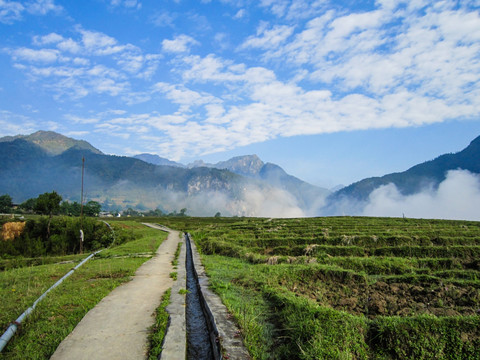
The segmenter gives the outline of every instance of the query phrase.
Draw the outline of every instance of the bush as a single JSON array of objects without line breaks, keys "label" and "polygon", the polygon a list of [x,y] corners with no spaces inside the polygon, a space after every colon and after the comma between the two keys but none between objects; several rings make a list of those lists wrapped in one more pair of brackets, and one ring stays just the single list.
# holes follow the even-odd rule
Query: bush
[{"label": "bush", "polygon": [[[10,255],[15,256],[21,255],[28,257],[35,257],[47,255],[62,255],[79,253],[80,245],[80,230],[83,226],[84,237],[83,250],[87,252],[105,247],[111,244],[113,240],[112,234],[105,224],[94,219],[90,218],[84,218],[83,221],[79,218],[65,217],[56,217],[51,220],[49,236],[49,217],[41,217],[34,220],[28,220],[21,235],[11,240],[4,240],[0,242],[0,256]],[[131,240],[134,235],[121,233],[119,237],[119,243]]]}]

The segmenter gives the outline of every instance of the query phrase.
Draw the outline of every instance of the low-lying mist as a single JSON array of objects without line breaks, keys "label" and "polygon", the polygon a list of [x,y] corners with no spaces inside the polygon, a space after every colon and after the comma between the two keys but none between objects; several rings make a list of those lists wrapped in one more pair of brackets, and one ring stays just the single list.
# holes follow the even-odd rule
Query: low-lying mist
[{"label": "low-lying mist", "polygon": [[456,219],[463,220],[480,220],[480,176],[464,170],[455,170],[448,172],[445,180],[439,184],[438,189],[431,188],[419,193],[407,196],[403,196],[393,184],[379,187],[370,194],[369,199],[369,203],[365,207],[361,215],[374,216],[402,216],[418,218]]},{"label": "low-lying mist", "polygon": [[159,208],[168,213],[186,208],[189,216],[212,216],[219,212],[224,216],[269,217],[287,218],[307,216],[307,212],[301,209],[293,195],[284,190],[269,186],[258,186],[254,184],[245,184],[237,190],[235,196],[226,192],[218,191],[198,191],[190,193],[157,187],[139,188],[128,181],[122,180],[102,192],[95,200],[103,203],[107,200],[122,208],[132,207],[139,210]]},{"label": "low-lying mist", "polygon": [[270,186],[246,184],[236,191],[236,195],[220,191],[200,191],[189,194],[185,192],[171,190],[159,187],[138,189],[127,181],[123,181],[110,188],[112,192],[111,200],[114,196],[118,199],[135,199],[131,201],[118,201],[117,204],[122,207],[131,207],[139,209],[154,209],[158,207],[167,212],[178,211],[183,208],[187,208],[187,215],[194,216],[212,216],[219,212],[224,216],[271,217],[285,218],[315,216],[364,216],[397,217],[453,219],[480,221],[480,175],[463,170],[454,170],[448,172],[445,180],[437,186],[432,185],[425,188],[422,192],[411,195],[403,195],[393,183],[379,187],[370,193],[368,200],[361,202],[346,198],[341,199],[328,207],[324,206],[324,198],[319,198],[315,209],[305,209],[300,206],[297,199],[288,191]]},{"label": "low-lying mist", "polygon": [[166,202],[174,205],[176,208],[188,208],[188,215],[197,216],[212,216],[218,212],[225,216],[269,217],[287,218],[296,217],[304,217],[305,213],[297,206],[296,201],[293,196],[284,190],[273,188],[261,188],[249,185],[245,187],[239,197],[235,199],[230,198],[227,194],[220,192],[201,192],[187,196],[183,193],[170,192],[165,195],[170,199]]},{"label": "low-lying mist", "polygon": [[410,195],[402,195],[395,185],[391,183],[380,187],[371,192],[367,202],[359,202],[347,199],[343,199],[335,204],[333,214],[330,209],[329,215],[349,215],[393,217],[430,218],[468,220],[480,220],[480,176],[465,170],[451,170],[446,174],[446,179],[436,187],[432,185],[425,188],[422,192]]}]

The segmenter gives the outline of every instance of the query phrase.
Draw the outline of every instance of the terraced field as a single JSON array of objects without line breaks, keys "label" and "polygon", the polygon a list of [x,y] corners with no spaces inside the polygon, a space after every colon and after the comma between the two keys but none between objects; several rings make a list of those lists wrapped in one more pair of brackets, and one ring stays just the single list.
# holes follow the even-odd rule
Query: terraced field
[{"label": "terraced field", "polygon": [[242,333],[253,359],[480,359],[480,222],[382,218],[331,217],[306,219],[252,219],[248,218],[212,219],[189,218],[168,220],[170,227],[190,231],[203,255],[203,261],[212,284],[242,328]]}]

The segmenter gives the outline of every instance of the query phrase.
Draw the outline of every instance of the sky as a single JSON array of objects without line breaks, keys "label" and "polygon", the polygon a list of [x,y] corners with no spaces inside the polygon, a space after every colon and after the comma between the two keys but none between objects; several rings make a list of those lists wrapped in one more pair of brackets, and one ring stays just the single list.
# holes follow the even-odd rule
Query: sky
[{"label": "sky", "polygon": [[242,155],[257,154],[262,160],[280,165],[289,173],[316,185],[330,188],[340,184],[346,185],[367,177],[401,171],[445,153],[460,151],[480,134],[480,0],[449,1],[397,0],[360,1],[298,0],[92,0],[72,1],[50,0],[0,0],[0,136],[27,134],[40,130],[51,130],[73,138],[86,140],[105,153],[130,156],[141,153],[150,153],[187,164],[198,159],[215,162]]}]

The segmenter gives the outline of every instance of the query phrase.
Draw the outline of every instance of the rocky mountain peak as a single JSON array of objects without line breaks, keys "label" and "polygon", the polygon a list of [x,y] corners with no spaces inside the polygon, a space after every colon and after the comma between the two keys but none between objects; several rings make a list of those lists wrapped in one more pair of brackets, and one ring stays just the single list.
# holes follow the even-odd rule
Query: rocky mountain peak
[{"label": "rocky mountain peak", "polygon": [[45,131],[41,130],[29,135],[6,136],[0,139],[1,142],[10,142],[16,139],[22,139],[39,146],[50,155],[58,155],[72,148],[76,148],[88,150],[94,153],[101,154],[103,153],[84,140],[76,140],[52,131]]},{"label": "rocky mountain peak", "polygon": [[239,174],[243,174],[249,176],[253,176],[257,175],[265,164],[258,156],[254,154],[255,155],[248,155],[235,157],[229,160],[222,162],[217,163],[215,167],[226,169]]}]

